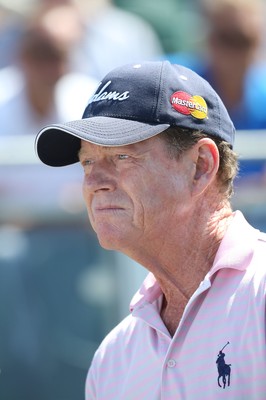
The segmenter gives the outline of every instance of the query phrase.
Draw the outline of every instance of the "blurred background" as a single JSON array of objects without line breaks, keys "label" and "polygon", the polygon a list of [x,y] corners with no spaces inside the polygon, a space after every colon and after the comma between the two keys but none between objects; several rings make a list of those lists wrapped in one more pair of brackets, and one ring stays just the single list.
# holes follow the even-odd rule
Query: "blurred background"
[{"label": "blurred background", "polygon": [[128,312],[129,302],[146,274],[144,269],[123,255],[100,248],[89,224],[81,193],[82,171],[79,165],[55,169],[41,164],[34,153],[34,138],[43,125],[80,118],[87,102],[103,75],[115,66],[126,63],[166,59],[192,68],[209,80],[223,99],[237,128],[236,150],[240,156],[240,172],[235,184],[233,207],[242,210],[253,225],[266,231],[266,67],[265,1],[256,0],[139,0],[13,0],[0,0],[0,400],[84,400],[85,379],[92,356],[103,338]]}]

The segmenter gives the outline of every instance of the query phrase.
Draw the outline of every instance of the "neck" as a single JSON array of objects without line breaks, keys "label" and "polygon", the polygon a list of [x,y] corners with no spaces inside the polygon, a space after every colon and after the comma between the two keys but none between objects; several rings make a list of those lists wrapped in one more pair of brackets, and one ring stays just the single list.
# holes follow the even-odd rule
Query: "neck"
[{"label": "neck", "polygon": [[202,204],[201,209],[197,208],[189,218],[178,225],[176,223],[173,230],[167,224],[167,231],[162,233],[160,237],[160,242],[155,243],[152,250],[147,255],[147,246],[144,253],[139,253],[135,259],[153,273],[161,288],[164,295],[164,299],[161,316],[170,333],[174,333],[188,301],[212,266],[215,256],[232,216],[232,211],[229,205],[224,206],[218,210],[211,212],[206,212],[208,208],[207,204]]}]

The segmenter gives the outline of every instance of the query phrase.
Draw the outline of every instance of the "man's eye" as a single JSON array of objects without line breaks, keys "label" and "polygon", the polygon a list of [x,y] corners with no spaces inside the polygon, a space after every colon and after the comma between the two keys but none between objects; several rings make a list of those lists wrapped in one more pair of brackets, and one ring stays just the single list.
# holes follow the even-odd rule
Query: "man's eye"
[{"label": "man's eye", "polygon": [[90,159],[86,159],[82,161],[82,165],[85,166],[91,165],[92,164],[92,160]]},{"label": "man's eye", "polygon": [[123,160],[128,158],[129,156],[125,154],[119,154],[118,157],[119,160]]}]

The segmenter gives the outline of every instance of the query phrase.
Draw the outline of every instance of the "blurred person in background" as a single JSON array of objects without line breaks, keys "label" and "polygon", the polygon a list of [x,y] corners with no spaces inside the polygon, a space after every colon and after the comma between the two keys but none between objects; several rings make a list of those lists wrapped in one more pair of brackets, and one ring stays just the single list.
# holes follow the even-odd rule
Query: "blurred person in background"
[{"label": "blurred person in background", "polygon": [[[74,0],[81,11],[81,13],[84,17],[86,33],[83,37],[81,46],[76,48],[76,69],[98,80],[99,80],[110,70],[123,64],[145,60],[153,60],[162,56],[163,51],[160,39],[157,33],[145,19],[131,12],[124,10],[116,5],[114,1],[110,0],[86,1],[88,0]],[[41,0],[45,2],[50,2],[55,0]]]},{"label": "blurred person in background", "polygon": [[[17,52],[16,74],[18,78],[14,85],[12,81],[14,73],[13,67],[10,79],[5,80],[6,99],[0,103],[0,135],[34,134],[38,128],[51,121],[64,121],[69,113],[73,114],[74,119],[80,116],[80,107],[87,102],[90,91],[94,90],[96,86],[96,81],[80,73],[75,73],[72,69],[71,59],[73,50],[79,43],[83,34],[83,26],[79,11],[74,5],[58,5],[36,9],[28,18],[21,36]],[[79,95],[74,105],[72,99],[78,90]],[[16,122],[19,117],[21,129],[17,129]],[[12,95],[8,95],[10,85]]]},{"label": "blurred person in background", "polygon": [[199,53],[195,53],[193,58],[182,59],[178,54],[168,58],[172,61],[180,62],[194,69],[202,76],[207,79],[219,94],[226,106],[237,130],[245,130],[266,129],[266,113],[262,112],[260,105],[266,103],[266,61],[262,49],[263,49],[265,5],[263,1],[259,0],[250,1],[246,0],[201,0],[200,4],[203,17],[204,26],[207,30],[205,41]]},{"label": "blurred person in background", "polygon": [[264,21],[265,9],[262,1],[258,0],[251,1],[247,0],[216,0],[215,2],[208,0],[202,0],[204,16],[205,14],[209,28],[207,40],[209,59],[202,74],[214,87],[218,91],[226,106],[237,129],[266,129],[266,114],[261,112],[260,104],[266,103],[266,65],[261,53],[264,28]]},{"label": "blurred person in background", "polygon": [[92,76],[98,80],[110,69],[123,63],[138,61],[142,59],[153,59],[161,56],[163,52],[161,40],[158,34],[146,18],[139,16],[135,13],[124,9],[118,6],[116,0],[99,0],[95,1],[89,0],[22,0],[11,4],[6,0],[0,0],[0,51],[0,68],[7,67],[16,62],[16,57],[17,49],[25,18],[29,17],[36,10],[43,9],[65,5],[72,6],[78,10],[83,21],[84,34],[80,43],[72,51],[72,58],[75,59],[75,70],[83,72],[87,75]]}]

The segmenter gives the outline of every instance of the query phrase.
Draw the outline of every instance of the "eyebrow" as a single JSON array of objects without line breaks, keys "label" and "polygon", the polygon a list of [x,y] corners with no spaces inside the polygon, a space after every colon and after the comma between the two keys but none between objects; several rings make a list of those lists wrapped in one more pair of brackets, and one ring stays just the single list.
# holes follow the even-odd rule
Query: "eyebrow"
[{"label": "eyebrow", "polygon": [[[136,147],[134,144],[118,146],[105,146],[94,144],[95,145],[102,148],[103,149],[108,151],[112,151],[114,149],[121,149],[122,153],[124,151],[134,150]],[[84,154],[86,154],[87,150],[85,150],[82,148],[79,149],[77,156],[78,154],[78,158],[79,158]]]}]

